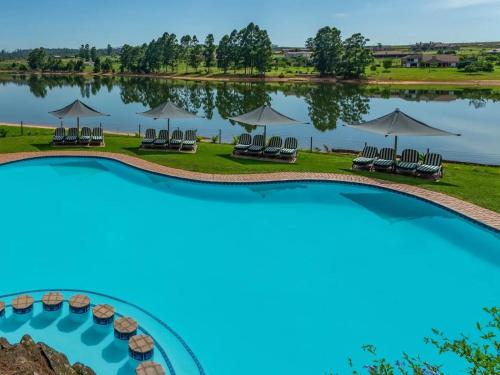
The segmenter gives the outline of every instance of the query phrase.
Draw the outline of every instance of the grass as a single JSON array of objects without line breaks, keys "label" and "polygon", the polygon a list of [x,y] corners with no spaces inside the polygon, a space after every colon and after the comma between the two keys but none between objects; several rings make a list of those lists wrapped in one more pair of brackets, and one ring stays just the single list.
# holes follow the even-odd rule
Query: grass
[{"label": "grass", "polygon": [[[496,167],[451,163],[445,164],[445,177],[438,182],[406,176],[402,176],[383,173],[374,173],[351,170],[351,162],[354,155],[337,153],[319,153],[301,152],[296,164],[284,164],[253,160],[235,159],[231,157],[232,146],[225,144],[216,144],[200,143],[196,154],[167,153],[160,151],[142,151],[138,149],[141,140],[137,137],[112,135],[106,134],[106,147],[100,148],[92,148],[93,151],[105,151],[126,154],[166,166],[192,171],[223,174],[276,172],[283,171],[308,172],[325,172],[369,176],[391,181],[404,183],[451,195],[489,209],[500,212],[500,167]],[[35,151],[52,151],[56,149],[49,145],[53,131],[49,129],[31,128],[25,128],[23,137],[19,134],[21,130],[17,127],[0,126],[0,129],[6,129],[7,133],[6,137],[0,139],[0,153]],[[57,146],[56,150],[66,149]]]},{"label": "grass", "polygon": [[500,66],[495,66],[495,71],[490,72],[467,73],[458,71],[456,68],[413,68],[393,67],[387,70],[382,67],[378,67],[374,72],[367,68],[366,75],[368,79],[394,81],[446,81],[455,82],[477,80],[500,80]]}]

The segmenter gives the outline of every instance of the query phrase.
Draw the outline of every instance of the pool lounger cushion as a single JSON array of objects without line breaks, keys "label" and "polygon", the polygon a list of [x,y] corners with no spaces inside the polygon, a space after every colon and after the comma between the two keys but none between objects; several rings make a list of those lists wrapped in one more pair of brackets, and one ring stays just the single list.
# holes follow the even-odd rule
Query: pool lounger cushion
[{"label": "pool lounger cushion", "polygon": [[406,149],[402,152],[400,161],[396,165],[396,172],[409,173],[409,172],[414,173],[418,167],[419,155],[418,151],[411,149]]},{"label": "pool lounger cushion", "polygon": [[281,149],[283,144],[283,140],[279,137],[276,136],[271,138],[268,145],[264,150],[264,155],[269,156],[274,156],[278,155]]},{"label": "pool lounger cushion", "polygon": [[287,137],[285,140],[283,147],[280,151],[279,155],[283,158],[288,159],[293,159],[297,156],[298,142],[296,138],[292,137]]},{"label": "pool lounger cushion", "polygon": [[238,153],[246,151],[252,143],[252,137],[249,133],[245,133],[240,135],[238,139],[238,143],[234,146],[233,153]]},{"label": "pool lounger cushion", "polygon": [[145,135],[144,139],[142,141],[142,146],[145,147],[150,147],[154,142],[156,138],[156,130],[154,129],[147,129]]},{"label": "pool lounger cushion", "polygon": [[196,131],[194,130],[188,130],[185,132],[185,136],[181,147],[183,149],[193,150],[195,149],[197,140],[196,139]]},{"label": "pool lounger cushion", "polygon": [[81,131],[81,134],[79,138],[79,143],[82,144],[87,145],[90,143],[92,134],[92,130],[91,129],[87,127],[83,127]]},{"label": "pool lounger cushion", "polygon": [[98,127],[94,127],[92,131],[92,134],[90,143],[94,145],[99,145],[103,144],[104,141],[103,132],[102,128]]},{"label": "pool lounger cushion", "polygon": [[357,166],[360,167],[371,167],[371,166],[378,156],[378,150],[376,147],[370,146],[365,146],[360,156],[354,159],[352,162],[353,167]]},{"label": "pool lounger cushion", "polygon": [[168,138],[167,130],[163,129],[159,131],[159,133],[157,138],[153,141],[153,146],[156,147],[163,147],[167,144]]},{"label": "pool lounger cushion", "polygon": [[55,131],[52,142],[55,144],[61,144],[64,142],[65,136],[65,129],[63,128],[56,128]]},{"label": "pool lounger cushion", "polygon": [[173,131],[172,136],[169,143],[169,148],[174,148],[180,149],[182,145],[183,141],[183,133],[181,130],[177,129]]},{"label": "pool lounger cushion", "polygon": [[67,143],[71,143],[76,144],[78,141],[78,129],[76,128],[71,128],[69,129],[68,130],[68,134],[65,138],[64,142]]},{"label": "pool lounger cushion", "polygon": [[261,154],[264,148],[264,136],[262,135],[255,135],[253,139],[252,145],[248,146],[247,153],[252,154]]},{"label": "pool lounger cushion", "polygon": [[424,162],[417,168],[417,174],[420,175],[431,176],[435,178],[438,178],[442,176],[442,155],[434,153],[430,153],[425,156]]},{"label": "pool lounger cushion", "polygon": [[374,169],[379,170],[386,170],[390,169],[394,166],[394,162],[395,156],[394,149],[390,148],[385,148],[381,149],[379,158],[374,161],[373,164]]}]

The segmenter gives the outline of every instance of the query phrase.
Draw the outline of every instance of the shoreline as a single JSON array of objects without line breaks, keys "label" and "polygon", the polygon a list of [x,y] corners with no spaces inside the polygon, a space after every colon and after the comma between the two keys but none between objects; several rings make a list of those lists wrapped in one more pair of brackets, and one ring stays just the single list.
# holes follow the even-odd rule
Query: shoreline
[{"label": "shoreline", "polygon": [[201,75],[194,75],[174,73],[161,73],[157,74],[147,73],[104,73],[82,72],[81,73],[28,71],[23,72],[8,70],[0,70],[0,74],[10,74],[21,75],[25,74],[47,76],[71,76],[94,77],[123,77],[146,78],[155,78],[169,80],[202,81],[223,82],[258,83],[293,83],[316,84],[347,84],[370,85],[385,85],[389,86],[393,85],[410,86],[452,86],[483,87],[500,87],[500,80],[461,80],[455,81],[439,80],[435,81],[431,80],[388,80],[366,79],[357,79],[339,80],[334,77],[322,77],[315,75],[301,75],[286,77],[271,77],[267,76],[261,77],[253,76],[231,75],[215,75],[211,76]]}]

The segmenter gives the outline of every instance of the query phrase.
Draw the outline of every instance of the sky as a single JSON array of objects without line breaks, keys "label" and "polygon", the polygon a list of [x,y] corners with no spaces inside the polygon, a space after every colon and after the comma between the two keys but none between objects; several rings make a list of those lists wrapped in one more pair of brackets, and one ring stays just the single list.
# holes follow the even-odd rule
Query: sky
[{"label": "sky", "polygon": [[500,41],[500,0],[299,0],[176,0],[26,0],[20,1],[0,0],[0,49],[12,50],[17,48],[54,47],[69,47],[76,48],[84,42],[102,48],[109,44],[116,47],[126,43],[135,45],[152,40],[165,32],[174,33],[178,36],[195,33],[201,41],[209,33],[213,33],[217,40],[235,28],[241,28],[253,21],[268,31],[274,44],[282,46],[303,46],[306,39],[314,35],[319,28],[327,25],[339,28],[344,37],[360,32],[371,40],[370,44],[409,44],[420,41],[465,42],[480,41]]}]

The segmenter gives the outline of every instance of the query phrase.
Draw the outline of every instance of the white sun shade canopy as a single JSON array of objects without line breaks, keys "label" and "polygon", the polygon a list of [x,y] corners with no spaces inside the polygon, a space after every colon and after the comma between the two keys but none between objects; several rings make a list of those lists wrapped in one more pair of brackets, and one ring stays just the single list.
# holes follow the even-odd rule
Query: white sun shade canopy
[{"label": "white sun shade canopy", "polygon": [[303,124],[303,122],[295,120],[278,112],[271,107],[266,105],[265,105],[252,111],[242,115],[235,117],[231,117],[230,120],[245,124],[257,126],[261,126],[277,124]]},{"label": "white sun shade canopy", "polygon": [[176,105],[170,101],[169,101],[162,104],[147,111],[139,113],[141,115],[152,118],[157,119],[180,119],[199,118],[196,115]]},{"label": "white sun shade canopy", "polygon": [[432,127],[407,115],[398,109],[397,108],[394,112],[379,118],[359,124],[346,125],[346,126],[357,129],[388,136],[460,136],[460,134],[456,134]]},{"label": "white sun shade canopy", "polygon": [[51,114],[60,119],[72,117],[89,117],[110,116],[106,114],[98,111],[81,102],[80,100],[75,100],[74,102],[58,110],[53,111],[49,112]]}]

